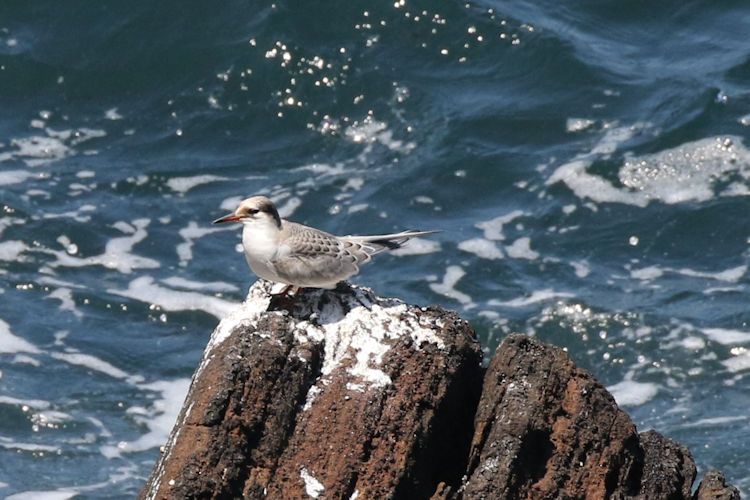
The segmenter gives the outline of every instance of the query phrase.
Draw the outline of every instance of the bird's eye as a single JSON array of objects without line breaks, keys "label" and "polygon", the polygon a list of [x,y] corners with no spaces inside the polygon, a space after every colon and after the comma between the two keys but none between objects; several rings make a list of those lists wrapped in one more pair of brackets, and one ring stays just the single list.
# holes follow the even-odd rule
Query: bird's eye
[{"label": "bird's eye", "polygon": [[246,211],[247,214],[249,215],[253,215],[258,213],[260,211],[257,209],[248,208]]}]

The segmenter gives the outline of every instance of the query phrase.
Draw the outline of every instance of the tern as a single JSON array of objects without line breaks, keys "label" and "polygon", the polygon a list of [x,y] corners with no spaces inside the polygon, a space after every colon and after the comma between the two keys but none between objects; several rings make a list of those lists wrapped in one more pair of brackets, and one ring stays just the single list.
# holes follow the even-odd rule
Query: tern
[{"label": "tern", "polygon": [[242,201],[234,212],[215,220],[214,224],[240,221],[243,225],[242,242],[247,263],[253,272],[260,278],[287,285],[279,295],[284,295],[291,290],[294,294],[301,288],[318,288],[333,289],[340,282],[358,273],[360,265],[369,262],[373,255],[399,248],[409,239],[439,232],[409,230],[394,234],[363,236],[336,236],[315,228],[282,219],[272,201],[264,196],[253,196]]}]

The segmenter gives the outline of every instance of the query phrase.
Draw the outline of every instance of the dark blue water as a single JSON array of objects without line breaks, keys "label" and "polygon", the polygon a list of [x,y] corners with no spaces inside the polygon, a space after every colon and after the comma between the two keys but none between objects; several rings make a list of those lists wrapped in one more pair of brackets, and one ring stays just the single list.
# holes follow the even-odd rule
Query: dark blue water
[{"label": "dark blue water", "polygon": [[141,488],[171,427],[211,330],[241,299],[254,278],[236,249],[240,231],[209,224],[255,192],[272,196],[287,217],[340,234],[388,232],[405,228],[442,229],[441,234],[410,246],[406,254],[381,256],[354,279],[383,295],[455,309],[474,324],[490,354],[506,333],[520,331],[567,348],[574,360],[605,382],[642,431],[653,428],[691,448],[701,472],[717,467],[746,494],[750,489],[750,330],[748,261],[750,190],[750,6],[745,2],[410,2],[400,3],[260,2],[0,2],[0,495],[16,498],[132,498]]}]

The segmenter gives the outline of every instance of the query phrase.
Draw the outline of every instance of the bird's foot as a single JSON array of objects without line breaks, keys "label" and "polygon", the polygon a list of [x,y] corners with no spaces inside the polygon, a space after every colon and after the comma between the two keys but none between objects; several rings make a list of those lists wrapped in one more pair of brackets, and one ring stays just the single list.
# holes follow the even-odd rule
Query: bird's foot
[{"label": "bird's foot", "polygon": [[301,288],[301,287],[289,284],[284,287],[279,293],[275,294],[271,294],[272,297],[287,297],[291,295],[295,297]]},{"label": "bird's foot", "polygon": [[287,310],[291,310],[294,305],[294,300],[296,296],[301,289],[301,287],[290,285],[286,285],[279,293],[271,294],[268,310],[277,310],[282,309]]}]

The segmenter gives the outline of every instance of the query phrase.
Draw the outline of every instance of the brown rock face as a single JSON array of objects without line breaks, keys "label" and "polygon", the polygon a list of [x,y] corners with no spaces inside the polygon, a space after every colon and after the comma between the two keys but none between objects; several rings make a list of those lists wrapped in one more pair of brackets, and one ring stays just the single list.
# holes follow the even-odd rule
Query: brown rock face
[{"label": "brown rock face", "polygon": [[691,488],[696,475],[696,468],[690,451],[682,445],[666,438],[655,431],[651,430],[639,435],[640,445],[644,452],[644,460],[641,472],[640,487],[638,491],[639,498],[684,499],[691,499]]},{"label": "brown rock face", "polygon": [[374,296],[370,290],[343,284],[336,291],[308,290],[292,300],[271,300],[269,283],[260,282],[251,287],[247,301],[216,328],[196,372],[180,416],[140,498],[145,499],[183,499],[266,498],[475,500],[480,499],[649,499],[737,500],[740,494],[717,472],[708,472],[693,498],[690,493],[696,470],[689,450],[653,431],[638,434],[630,418],[591,374],[577,367],[563,350],[522,335],[509,335],[498,348],[485,373],[481,368],[481,351],[470,325],[453,313],[437,308],[421,308]]},{"label": "brown rock face", "polygon": [[630,418],[616,406],[614,399],[591,374],[577,367],[562,349],[545,345],[534,339],[520,335],[510,335],[501,345],[489,365],[475,422],[475,434],[469,459],[466,482],[457,496],[467,499],[633,498],[688,498],[695,471],[692,458],[685,448],[654,433],[647,433],[640,439]]},{"label": "brown rock face", "polygon": [[701,482],[694,496],[694,500],[740,500],[740,495],[738,489],[733,486],[726,484],[724,475],[720,472],[713,470],[709,470]]},{"label": "brown rock face", "polygon": [[245,305],[216,328],[192,383],[183,411],[140,498],[429,498],[441,480],[457,486],[465,465],[458,457],[466,456],[471,439],[473,418],[481,385],[481,351],[470,325],[456,315],[437,308],[423,309],[376,297],[370,291],[346,285],[334,291],[310,290],[286,305],[293,309],[269,311],[268,283],[254,284]]}]

